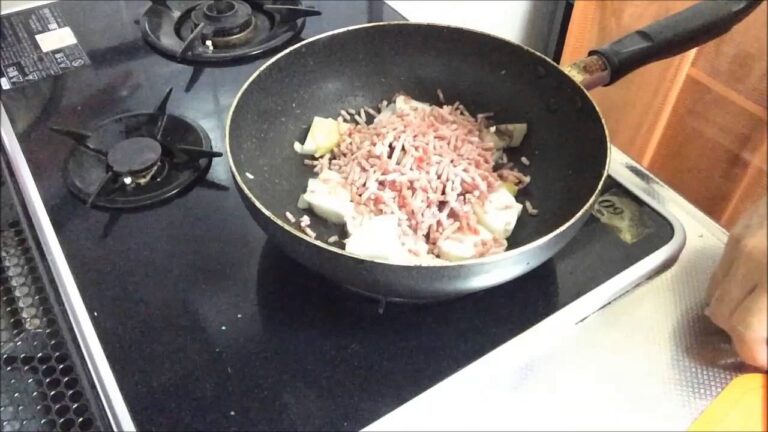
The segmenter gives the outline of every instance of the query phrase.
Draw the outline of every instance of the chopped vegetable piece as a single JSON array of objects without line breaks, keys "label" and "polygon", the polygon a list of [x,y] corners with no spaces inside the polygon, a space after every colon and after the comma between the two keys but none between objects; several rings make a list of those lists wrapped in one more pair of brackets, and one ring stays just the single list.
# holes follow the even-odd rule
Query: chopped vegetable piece
[{"label": "chopped vegetable piece", "polygon": [[522,209],[522,205],[516,202],[513,195],[505,188],[501,188],[489,195],[483,206],[475,205],[475,212],[479,223],[496,237],[500,239],[506,239],[511,233]]},{"label": "chopped vegetable piece", "polygon": [[[303,200],[306,201],[315,213],[332,223],[341,224],[345,223],[345,217],[354,211],[350,193],[347,187],[338,173],[329,170],[325,170],[315,179],[309,179],[306,192],[302,196]],[[300,198],[299,206],[301,207],[302,203]]]},{"label": "chopped vegetable piece", "polygon": [[483,128],[480,132],[480,137],[486,142],[494,143],[494,148],[499,149],[514,147],[518,147],[521,143],[527,132],[527,124],[523,123],[517,124],[505,124],[493,126],[488,129]]},{"label": "chopped vegetable piece", "polygon": [[518,188],[514,183],[508,182],[502,182],[503,187],[513,196],[517,195],[519,189]]},{"label": "chopped vegetable piece", "polygon": [[401,262],[408,259],[408,252],[404,247],[399,238],[400,229],[398,225],[398,219],[395,214],[377,216],[367,219],[352,230],[352,235],[346,240],[345,250],[365,258],[383,260],[393,262]]},{"label": "chopped vegetable piece", "polygon": [[438,256],[443,259],[450,261],[460,261],[478,257],[478,250],[483,247],[483,243],[492,241],[493,237],[491,233],[482,227],[479,227],[476,234],[461,232],[457,231],[437,242]]},{"label": "chopped vegetable piece", "polygon": [[495,135],[502,137],[507,143],[504,147],[519,147],[527,132],[527,123],[520,123],[518,124],[509,124],[497,125]]},{"label": "chopped vegetable piece", "polygon": [[329,153],[340,141],[341,123],[334,119],[325,118],[315,116],[303,146],[297,142],[294,143],[294,148],[298,153],[307,155],[312,154],[318,157]]}]

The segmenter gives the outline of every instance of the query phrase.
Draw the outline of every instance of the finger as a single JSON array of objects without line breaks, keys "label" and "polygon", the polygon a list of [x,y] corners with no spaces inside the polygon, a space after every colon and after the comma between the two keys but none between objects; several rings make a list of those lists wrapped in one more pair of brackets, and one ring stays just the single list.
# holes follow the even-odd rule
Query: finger
[{"label": "finger", "polygon": [[762,284],[752,291],[734,311],[729,320],[728,330],[738,333],[745,336],[768,339],[768,288],[766,284]]},{"label": "finger", "polygon": [[[737,260],[749,260],[762,257],[765,262],[766,246],[766,232],[767,228],[766,215],[768,208],[768,196],[764,198],[749,208],[732,229],[719,263],[710,279],[707,295],[707,299],[710,303],[723,288],[733,270],[734,265],[739,265]],[[757,249],[757,254],[750,258],[748,254],[756,251],[749,251],[748,246]],[[764,264],[761,271],[765,275],[765,265]]]},{"label": "finger", "polygon": [[730,273],[738,255],[735,245],[735,238],[728,241],[718,264],[710,279],[707,296],[708,302],[711,302],[723,285],[727,274]]},{"label": "finger", "polygon": [[706,312],[714,322],[722,327],[726,325],[739,305],[743,303],[748,295],[759,286],[764,286],[766,278],[764,252],[760,249],[764,247],[759,238],[752,237],[738,244],[740,253],[737,261],[732,265],[727,274],[722,275],[723,279],[719,281],[719,285],[711,300],[710,305]]},{"label": "finger", "polygon": [[743,217],[739,219],[731,232],[738,233],[747,233],[757,231],[761,229],[765,230],[767,222],[768,212],[768,196],[764,196],[763,198],[748,208]]},{"label": "finger", "polygon": [[764,370],[768,370],[768,341],[765,339],[757,339],[740,336],[732,339],[733,346],[741,359],[746,363]]},{"label": "finger", "polygon": [[726,329],[732,337],[734,347],[744,361],[755,366],[765,369],[768,355],[768,285],[762,284],[749,294],[734,312]]}]

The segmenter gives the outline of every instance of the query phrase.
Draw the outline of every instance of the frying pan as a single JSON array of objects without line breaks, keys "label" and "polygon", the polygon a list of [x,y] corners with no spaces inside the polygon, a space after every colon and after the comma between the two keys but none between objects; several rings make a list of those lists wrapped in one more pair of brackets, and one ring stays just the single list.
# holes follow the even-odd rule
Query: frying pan
[{"label": "frying pan", "polygon": [[[228,117],[226,141],[230,166],[242,198],[257,223],[276,244],[297,261],[348,288],[383,299],[425,301],[454,297],[498,285],[531,270],[551,257],[574,236],[585,221],[607,175],[610,147],[605,123],[586,89],[610,84],[643,65],[679,54],[724,34],[760,4],[754,1],[704,1],[593,51],[587,57],[563,70],[545,57],[521,45],[482,32],[441,25],[402,22],[370,24],[342,29],[306,40],[280,53],[254,73],[237,95]],[[529,133],[513,157],[527,156],[532,183],[520,192],[519,200],[529,199],[540,210],[537,217],[521,215],[504,253],[456,263],[427,266],[403,265],[361,258],[323,240],[342,233],[343,228],[312,217],[313,240],[284,218],[285,211],[301,215],[296,203],[313,173],[291,146],[294,141],[303,142],[314,115],[336,118],[340,109],[375,105],[401,91],[423,102],[438,103],[436,89],[442,89],[448,104],[458,99],[472,113],[493,111],[496,124],[527,122]]]}]

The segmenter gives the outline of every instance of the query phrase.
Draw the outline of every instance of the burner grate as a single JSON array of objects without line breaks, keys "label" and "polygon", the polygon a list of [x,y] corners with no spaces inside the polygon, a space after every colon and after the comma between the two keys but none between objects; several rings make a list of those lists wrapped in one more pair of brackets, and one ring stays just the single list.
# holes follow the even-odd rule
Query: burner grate
[{"label": "burner grate", "polygon": [[51,125],[50,130],[69,139],[76,144],[66,163],[66,179],[69,189],[89,205],[111,208],[130,208],[150,205],[174,196],[199,177],[204,176],[210,166],[211,159],[222,156],[221,152],[212,150],[210,138],[201,126],[183,117],[167,113],[167,105],[172,93],[171,87],[154,111],[123,114],[106,120],[99,124],[93,133]]},{"label": "burner grate", "polygon": [[68,326],[59,320],[65,319],[57,302],[57,297],[53,297],[39,268],[33,244],[22,225],[17,211],[9,197],[8,184],[3,183],[3,219],[0,228],[0,364],[0,426],[1,431],[32,430],[88,431],[105,429],[100,405],[95,405],[79,368],[80,357],[67,336]]}]

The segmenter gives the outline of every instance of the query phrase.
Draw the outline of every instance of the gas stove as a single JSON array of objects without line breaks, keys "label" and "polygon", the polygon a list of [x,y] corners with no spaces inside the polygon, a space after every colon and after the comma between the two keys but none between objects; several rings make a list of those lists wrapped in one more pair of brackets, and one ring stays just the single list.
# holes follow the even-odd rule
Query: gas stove
[{"label": "gas stove", "polygon": [[[253,221],[237,194],[227,165],[223,158],[226,115],[239,88],[279,48],[336,28],[368,22],[404,19],[381,1],[278,2],[226,0],[215,2],[68,1],[53,3],[2,16],[3,144],[58,290],[111,425],[117,429],[361,429],[546,318],[610,285],[612,295],[582,308],[582,318],[673,260],[681,248],[678,223],[620,177],[610,178],[595,212],[571,243],[545,264],[509,284],[451,301],[425,305],[383,304],[344,290],[292,261],[271,243]],[[45,413],[38,421],[55,420],[55,414]]]}]

